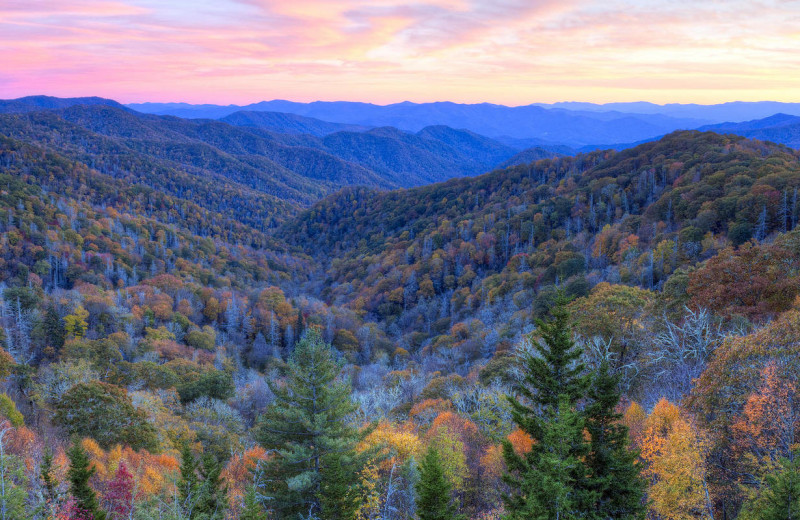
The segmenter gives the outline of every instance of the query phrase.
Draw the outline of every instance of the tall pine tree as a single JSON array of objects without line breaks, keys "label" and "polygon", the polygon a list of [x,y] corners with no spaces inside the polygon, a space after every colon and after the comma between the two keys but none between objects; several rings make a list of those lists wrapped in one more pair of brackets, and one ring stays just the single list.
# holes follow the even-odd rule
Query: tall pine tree
[{"label": "tall pine tree", "polygon": [[227,495],[227,486],[221,481],[221,467],[219,463],[212,454],[203,454],[200,470],[202,481],[198,488],[198,498],[194,510],[195,514],[191,517],[206,520],[224,520],[228,502]]},{"label": "tall pine tree", "polygon": [[416,486],[417,496],[417,513],[420,520],[457,520],[455,506],[452,502],[451,495],[451,487],[445,476],[438,452],[433,448],[429,448],[422,460],[420,467],[420,478]]},{"label": "tall pine tree", "polygon": [[[349,490],[354,490],[359,481],[358,475],[364,464],[364,455],[357,453],[356,446],[366,434],[347,422],[346,417],[357,409],[350,397],[351,389],[349,383],[340,379],[341,365],[334,360],[331,347],[323,341],[317,328],[310,328],[298,343],[288,362],[286,381],[284,385],[270,383],[276,399],[261,416],[257,433],[258,440],[267,450],[275,450],[275,456],[266,464],[260,488],[266,496],[264,504],[276,517],[290,519],[314,517],[319,518],[341,518],[335,508],[347,501],[346,510],[350,509]],[[322,484],[325,475],[334,480]]]},{"label": "tall pine tree", "polygon": [[533,351],[524,355],[522,361],[524,376],[519,389],[520,400],[513,396],[509,397],[513,418],[517,425],[535,441],[529,453],[517,454],[508,440],[504,442],[503,453],[509,472],[504,479],[511,489],[505,500],[508,520],[595,518],[594,506],[596,493],[590,489],[587,468],[582,462],[589,452],[589,443],[584,434],[585,421],[577,410],[579,404],[587,395],[589,383],[585,366],[579,361],[582,353],[573,341],[570,318],[563,295],[558,295],[549,320],[537,322],[539,341],[532,341]]},{"label": "tall pine tree", "polygon": [[69,461],[69,465],[67,476],[70,482],[70,492],[76,502],[76,506],[90,515],[93,520],[106,520],[106,513],[100,509],[96,493],[89,484],[89,480],[96,472],[95,468],[91,466],[88,454],[77,439],[73,443],[67,453]]},{"label": "tall pine tree", "polygon": [[618,389],[619,379],[610,373],[607,363],[603,363],[593,375],[592,384],[589,394],[589,405],[585,408],[586,427],[591,439],[590,453],[586,459],[590,481],[590,487],[597,495],[596,514],[598,518],[605,520],[638,520],[645,518],[646,510],[644,499],[646,483],[642,477],[637,463],[638,453],[631,449],[628,428],[621,423],[622,415],[616,411],[621,396]]},{"label": "tall pine tree", "polygon": [[765,486],[759,498],[751,503],[746,505],[740,517],[749,520],[800,520],[800,454],[795,453],[792,460],[785,459],[781,461],[781,468],[777,473],[767,476]]},{"label": "tall pine tree", "polygon": [[197,462],[187,442],[182,447],[181,454],[180,479],[178,483],[178,490],[180,502],[180,508],[187,517],[191,518],[195,505],[198,500],[199,488],[199,481],[197,473]]}]

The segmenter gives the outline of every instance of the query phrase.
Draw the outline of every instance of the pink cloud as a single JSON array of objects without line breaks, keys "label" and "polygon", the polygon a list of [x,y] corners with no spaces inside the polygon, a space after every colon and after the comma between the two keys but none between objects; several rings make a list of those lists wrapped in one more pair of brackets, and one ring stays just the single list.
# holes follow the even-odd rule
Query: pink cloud
[{"label": "pink cloud", "polygon": [[0,98],[47,92],[56,95],[102,95],[126,101],[173,100],[220,102],[248,102],[277,97],[302,100],[325,99],[357,99],[380,102],[419,100],[489,101],[516,104],[567,99],[598,100],[709,101],[763,97],[797,101],[800,90],[800,30],[800,2],[616,0],[606,2],[543,0],[424,0],[409,3],[398,0],[170,0],[63,1],[51,0],[8,0],[0,5],[0,50],[4,58],[0,83]]}]

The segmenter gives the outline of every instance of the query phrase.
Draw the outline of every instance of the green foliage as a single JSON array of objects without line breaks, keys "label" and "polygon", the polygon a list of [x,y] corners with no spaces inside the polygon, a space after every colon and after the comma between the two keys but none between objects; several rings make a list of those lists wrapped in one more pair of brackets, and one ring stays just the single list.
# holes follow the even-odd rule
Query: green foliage
[{"label": "green foliage", "polygon": [[89,513],[93,520],[106,520],[106,513],[101,510],[96,493],[90,486],[90,480],[97,471],[91,465],[88,455],[81,445],[77,438],[67,452],[69,460],[69,467],[67,473],[67,477],[70,484],[70,493],[76,501],[78,507]]},{"label": "green foliage", "polygon": [[43,456],[39,471],[40,478],[43,491],[43,497],[46,503],[51,504],[55,504],[59,498],[58,483],[53,473],[53,455],[51,450],[47,448]]},{"label": "green foliage", "polygon": [[179,496],[181,509],[190,517],[198,499],[200,482],[197,473],[198,466],[197,462],[188,443],[184,443],[181,449],[180,479],[177,485]]},{"label": "green foliage", "polygon": [[610,373],[608,365],[604,362],[594,374],[589,394],[590,403],[585,409],[586,429],[591,439],[590,451],[585,460],[588,469],[590,482],[589,487],[596,495],[595,516],[604,520],[643,520],[646,514],[645,497],[646,482],[641,475],[637,459],[639,453],[631,448],[628,428],[621,423],[622,415],[616,411],[621,396],[618,389],[619,379]]},{"label": "green foliage", "polygon": [[262,520],[265,516],[264,510],[258,498],[257,492],[254,485],[249,485],[245,494],[243,507],[239,519],[242,520]]},{"label": "green foliage", "polygon": [[213,351],[215,347],[215,336],[214,330],[207,326],[200,330],[194,330],[190,331],[185,335],[184,340],[188,345],[194,348],[210,351]]},{"label": "green foliage", "polygon": [[[323,341],[318,330],[311,327],[296,346],[287,366],[287,380],[285,385],[270,384],[277,399],[261,415],[256,436],[262,446],[269,450],[276,450],[275,456],[266,463],[264,488],[269,498],[265,503],[266,508],[283,518],[295,518],[299,515],[331,514],[329,510],[338,501],[350,502],[346,495],[333,498],[332,492],[341,492],[356,485],[356,477],[364,462],[355,452],[356,444],[365,436],[345,420],[357,407],[350,399],[350,384],[339,378],[341,367],[332,357],[331,347]],[[323,476],[327,473],[335,478],[329,490],[323,492]]]},{"label": "green foliage", "polygon": [[320,518],[326,520],[354,520],[361,502],[358,470],[362,469],[358,466],[361,459],[351,452],[342,454],[334,452],[323,457],[320,474],[321,479],[319,497],[321,513]]},{"label": "green foliage", "polygon": [[24,426],[24,417],[17,409],[16,405],[12,399],[5,394],[0,394],[0,417],[6,418],[13,427],[19,427]]},{"label": "green foliage", "polygon": [[417,514],[421,520],[455,520],[462,517],[456,514],[456,508],[451,495],[451,486],[446,477],[437,451],[433,448],[429,448],[422,460],[419,469],[419,481],[416,486],[417,500]]},{"label": "green foliage", "polygon": [[219,462],[212,455],[206,454],[202,458],[202,463],[200,467],[200,474],[201,479],[198,488],[198,494],[191,518],[196,518],[200,520],[223,520],[225,517],[225,512],[228,506],[227,491],[226,485],[220,479],[221,469]]},{"label": "green foliage", "polygon": [[99,382],[77,384],[64,394],[58,403],[54,419],[56,423],[66,428],[71,435],[84,435],[94,438],[103,448],[109,448],[117,444],[124,444],[136,449],[147,449],[151,451],[157,451],[159,447],[155,428],[148,422],[144,413],[133,406],[130,398],[125,390],[114,385]]},{"label": "green foliage", "polygon": [[0,433],[0,484],[0,510],[2,517],[10,519],[25,518],[27,514],[26,503],[28,496],[26,489],[27,481],[24,462],[20,457],[8,453],[5,444],[9,440],[5,437],[10,433],[7,429]]},{"label": "green foliage", "polygon": [[551,320],[538,322],[540,341],[532,337],[533,351],[526,353],[522,359],[524,376],[519,392],[524,401],[509,396],[514,422],[535,441],[530,452],[523,454],[516,453],[509,440],[504,442],[503,453],[509,472],[504,479],[512,491],[505,498],[508,520],[561,518],[590,518],[594,513],[594,503],[597,497],[587,480],[588,473],[583,462],[590,452],[590,446],[584,436],[585,419],[576,409],[578,402],[586,396],[589,386],[584,365],[579,362],[581,352],[572,340],[572,330],[565,298],[560,295],[551,311]]},{"label": "green foliage", "polygon": [[794,456],[793,460],[783,459],[778,471],[767,476],[764,488],[757,499],[745,506],[740,516],[743,520],[800,520],[800,457]]},{"label": "green foliage", "polygon": [[204,372],[198,376],[183,383],[178,387],[178,392],[183,402],[190,402],[204,396],[216,399],[224,400],[233,396],[235,389],[232,377],[228,372],[219,370],[212,369]]}]

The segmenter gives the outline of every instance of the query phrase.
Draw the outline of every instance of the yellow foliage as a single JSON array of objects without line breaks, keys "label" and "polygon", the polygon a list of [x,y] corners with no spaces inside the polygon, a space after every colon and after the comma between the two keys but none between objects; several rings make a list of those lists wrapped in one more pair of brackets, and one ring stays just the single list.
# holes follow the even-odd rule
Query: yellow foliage
[{"label": "yellow foliage", "polygon": [[644,474],[650,481],[648,494],[651,501],[651,508],[659,517],[668,520],[693,520],[699,518],[710,518],[710,506],[706,479],[707,469],[706,457],[710,447],[710,443],[707,436],[696,428],[690,419],[683,417],[679,408],[663,398],[656,406],[645,423],[645,431],[641,449],[641,456],[645,463]]}]

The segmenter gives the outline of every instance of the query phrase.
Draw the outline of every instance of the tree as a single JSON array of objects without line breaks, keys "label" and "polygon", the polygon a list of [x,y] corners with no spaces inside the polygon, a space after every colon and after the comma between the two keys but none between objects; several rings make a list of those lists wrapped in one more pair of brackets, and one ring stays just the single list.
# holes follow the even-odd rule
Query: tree
[{"label": "tree", "polygon": [[191,518],[193,509],[198,497],[199,480],[197,474],[197,463],[195,458],[188,443],[184,443],[181,449],[181,455],[180,478],[178,485],[178,490],[180,501],[180,508],[187,516]]},{"label": "tree", "polygon": [[108,506],[109,520],[119,520],[128,519],[132,513],[134,508],[135,492],[135,484],[133,476],[128,470],[124,461],[121,461],[113,478],[108,484],[104,499]]},{"label": "tree", "polygon": [[324,457],[321,472],[320,500],[321,508],[321,518],[326,519],[354,520],[360,503],[358,493],[356,475],[352,457],[334,452]]},{"label": "tree", "polygon": [[60,497],[57,489],[58,483],[53,474],[53,455],[51,450],[47,448],[44,453],[42,462],[40,466],[40,477],[43,490],[44,500],[53,507]]},{"label": "tree", "polygon": [[52,352],[46,352],[48,357],[55,358],[58,354],[65,341],[66,332],[64,324],[59,316],[55,306],[51,303],[47,308],[44,315],[42,326],[46,345],[52,349]]},{"label": "tree", "polygon": [[572,331],[565,298],[560,294],[551,310],[551,320],[537,322],[540,341],[532,341],[533,350],[522,355],[523,378],[518,392],[525,402],[509,395],[514,422],[533,440],[530,452],[522,454],[516,452],[508,440],[503,442],[503,453],[509,472],[503,477],[511,491],[505,499],[508,520],[538,518],[593,518],[596,494],[587,481],[588,470],[583,461],[590,451],[590,446],[584,435],[585,420],[576,410],[577,403],[587,395],[589,381],[584,374],[586,368],[579,360],[582,354],[572,339]]},{"label": "tree", "polygon": [[437,450],[429,448],[423,458],[419,469],[420,473],[419,481],[416,486],[417,496],[417,512],[420,520],[453,520],[457,518],[454,505],[451,496],[451,486],[446,477]]},{"label": "tree", "polygon": [[105,450],[116,444],[124,444],[136,449],[146,449],[153,451],[158,450],[158,438],[155,428],[147,420],[145,413],[133,406],[131,399],[126,390],[111,384],[98,382],[76,384],[63,395],[57,405],[55,422],[67,428],[70,433],[89,436],[96,440]]},{"label": "tree", "polygon": [[650,481],[648,493],[651,503],[651,510],[660,517],[669,520],[689,520],[697,518],[713,518],[708,481],[708,465],[707,461],[709,445],[707,437],[695,427],[690,418],[684,417],[682,411],[675,405],[663,399],[655,406],[646,423],[646,428],[642,443],[642,458],[645,464],[645,475]]},{"label": "tree", "polygon": [[67,474],[70,484],[70,493],[76,502],[76,506],[90,515],[93,520],[106,520],[106,513],[100,509],[96,493],[90,486],[89,481],[97,470],[91,465],[88,454],[78,440],[76,439],[68,451],[69,466]]},{"label": "tree", "polygon": [[263,334],[260,331],[256,336],[252,344],[248,355],[248,359],[251,365],[255,367],[262,367],[269,359],[273,353],[273,349],[267,342]]},{"label": "tree", "polygon": [[766,488],[757,502],[753,512],[752,518],[759,520],[800,520],[800,457],[795,456],[793,460],[783,459],[781,470],[775,474],[766,476]]},{"label": "tree", "polygon": [[286,382],[281,385],[269,382],[276,398],[261,417],[256,437],[265,449],[275,450],[275,456],[265,464],[263,488],[267,498],[264,505],[281,519],[323,515],[327,510],[323,505],[325,495],[322,488],[323,474],[336,473],[336,488],[341,489],[355,485],[366,455],[357,455],[355,447],[367,435],[349,424],[345,418],[358,408],[350,398],[350,383],[339,378],[341,367],[334,359],[330,345],[324,342],[317,328],[311,328],[297,345],[288,362]]},{"label": "tree", "polygon": [[220,476],[221,472],[221,467],[218,461],[210,454],[204,454],[202,458],[202,462],[200,469],[202,481],[198,488],[197,500],[193,511],[194,513],[191,518],[197,518],[205,520],[222,520],[225,516],[225,511],[227,508],[227,487],[221,480]]},{"label": "tree", "polygon": [[243,508],[239,516],[239,520],[262,520],[265,516],[264,510],[258,498],[258,494],[254,485],[249,485],[245,494],[244,499]]},{"label": "tree", "polygon": [[64,324],[64,330],[67,337],[71,337],[75,339],[81,339],[85,334],[88,328],[88,324],[85,320],[89,317],[89,313],[80,305],[74,310],[73,314],[68,315],[63,318]]},{"label": "tree", "polygon": [[642,519],[645,515],[644,495],[646,484],[637,465],[638,452],[630,448],[628,427],[622,424],[623,415],[616,411],[620,398],[618,387],[618,377],[610,374],[608,365],[604,362],[594,375],[589,395],[591,400],[586,409],[587,422],[586,426],[591,440],[590,452],[586,459],[586,464],[589,470],[590,487],[597,495],[596,515],[600,518],[609,520]]},{"label": "tree", "polygon": [[0,432],[0,520],[13,520],[25,517],[25,504],[27,496],[25,488],[25,469],[23,461],[19,457],[6,453],[7,435],[13,432],[13,428],[5,421]]}]

